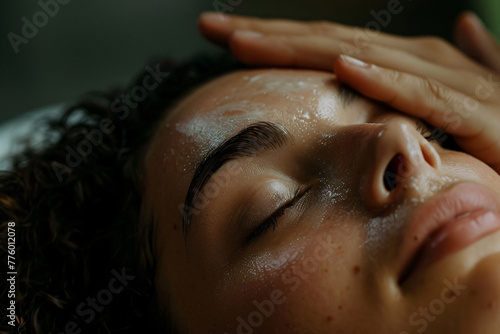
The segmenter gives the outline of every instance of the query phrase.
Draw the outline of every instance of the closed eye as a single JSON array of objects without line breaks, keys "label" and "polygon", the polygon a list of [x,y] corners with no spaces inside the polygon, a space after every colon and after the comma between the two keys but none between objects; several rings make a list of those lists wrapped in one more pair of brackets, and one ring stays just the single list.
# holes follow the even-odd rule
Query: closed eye
[{"label": "closed eye", "polygon": [[288,209],[292,208],[310,189],[310,188],[303,189],[299,187],[295,192],[292,198],[286,202],[275,211],[263,222],[248,235],[245,239],[245,244],[249,243],[265,234],[271,227],[275,230],[278,223],[280,217],[284,215]]},{"label": "closed eye", "polygon": [[456,142],[452,135],[445,132],[446,129],[437,128],[432,126],[428,123],[420,119],[416,120],[416,129],[421,133],[424,138],[430,142],[436,142],[444,148],[450,150],[461,151],[461,149]]},{"label": "closed eye", "polygon": [[427,140],[431,142],[436,141],[435,130],[437,130],[437,128],[432,127],[430,124],[420,119],[416,120],[416,130]]}]

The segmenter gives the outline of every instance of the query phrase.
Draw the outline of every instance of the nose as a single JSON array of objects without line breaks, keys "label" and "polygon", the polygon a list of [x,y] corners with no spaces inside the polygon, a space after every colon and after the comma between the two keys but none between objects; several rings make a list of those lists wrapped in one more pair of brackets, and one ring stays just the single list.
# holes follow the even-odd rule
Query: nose
[{"label": "nose", "polygon": [[396,119],[374,128],[372,141],[367,148],[374,154],[374,158],[371,162],[372,166],[366,169],[367,175],[361,186],[365,203],[371,208],[384,208],[392,203],[400,201],[411,191],[417,189],[419,184],[434,178],[441,166],[441,159],[435,148],[418,132],[413,124],[405,119]]}]

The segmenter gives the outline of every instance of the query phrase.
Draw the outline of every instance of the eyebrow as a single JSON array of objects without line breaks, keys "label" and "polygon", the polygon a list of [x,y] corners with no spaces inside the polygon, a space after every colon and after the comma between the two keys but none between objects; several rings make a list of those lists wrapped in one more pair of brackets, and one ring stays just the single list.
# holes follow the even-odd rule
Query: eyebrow
[{"label": "eyebrow", "polygon": [[180,206],[183,218],[183,231],[186,239],[191,223],[191,218],[195,214],[200,212],[196,207],[197,200],[203,188],[207,183],[213,174],[229,161],[244,157],[251,157],[263,152],[280,148],[285,145],[292,136],[282,125],[271,122],[258,122],[250,125],[222,143],[208,154],[200,163],[197,167],[189,187],[184,204]]},{"label": "eyebrow", "polygon": [[[203,160],[198,164],[188,190],[184,204],[180,204],[179,209],[181,210],[183,222],[182,223],[184,238],[186,239],[192,222],[191,218],[201,210],[196,208],[196,203],[203,188],[214,174],[225,164],[231,161],[239,158],[255,156],[264,151],[274,150],[283,147],[292,136],[285,127],[279,124],[271,122],[258,122],[250,125],[240,131],[235,135],[226,140],[207,154]],[[348,106],[361,97],[361,95],[348,86],[340,85],[339,90],[339,96],[341,103],[344,107]]]}]

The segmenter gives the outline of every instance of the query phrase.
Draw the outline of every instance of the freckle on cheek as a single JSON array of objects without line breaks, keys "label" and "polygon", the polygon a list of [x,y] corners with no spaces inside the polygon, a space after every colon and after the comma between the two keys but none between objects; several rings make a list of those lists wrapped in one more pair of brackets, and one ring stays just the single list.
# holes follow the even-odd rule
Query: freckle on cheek
[{"label": "freckle on cheek", "polygon": [[360,271],[361,270],[359,266],[354,266],[353,271],[353,272],[356,276]]}]

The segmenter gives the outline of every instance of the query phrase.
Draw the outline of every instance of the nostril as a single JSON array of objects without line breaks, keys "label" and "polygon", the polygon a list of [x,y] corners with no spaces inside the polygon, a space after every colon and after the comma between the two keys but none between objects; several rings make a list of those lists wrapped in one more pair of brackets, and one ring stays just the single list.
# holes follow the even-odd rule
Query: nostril
[{"label": "nostril", "polygon": [[392,158],[387,167],[384,173],[383,180],[385,188],[389,191],[391,191],[395,189],[397,185],[398,180],[398,176],[403,168],[405,163],[403,155],[398,154]]}]

